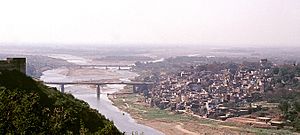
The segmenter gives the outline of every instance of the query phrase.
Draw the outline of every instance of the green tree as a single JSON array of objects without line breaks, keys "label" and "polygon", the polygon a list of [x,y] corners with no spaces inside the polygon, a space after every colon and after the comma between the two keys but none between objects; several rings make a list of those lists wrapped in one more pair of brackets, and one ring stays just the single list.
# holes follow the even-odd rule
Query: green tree
[{"label": "green tree", "polygon": [[0,134],[66,134],[94,134],[98,133],[103,134],[121,134],[111,121],[107,120],[103,115],[99,114],[97,110],[91,109],[86,102],[76,99],[72,95],[61,93],[55,89],[46,86],[33,80],[20,72],[14,71],[0,71]]}]

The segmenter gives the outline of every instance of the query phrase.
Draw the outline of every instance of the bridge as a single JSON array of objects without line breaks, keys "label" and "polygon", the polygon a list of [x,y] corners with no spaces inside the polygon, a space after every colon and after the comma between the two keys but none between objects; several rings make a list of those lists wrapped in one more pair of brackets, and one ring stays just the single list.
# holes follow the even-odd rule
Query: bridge
[{"label": "bridge", "polygon": [[95,85],[97,88],[96,93],[97,91],[97,98],[100,98],[100,92],[101,94],[100,87],[102,85],[110,85],[115,84],[128,85],[132,85],[133,87],[133,92],[135,92],[137,88],[137,87],[141,86],[145,86],[154,85],[154,82],[44,82],[44,84],[53,85],[60,85],[61,89],[60,89],[62,93],[64,93],[65,85]]},{"label": "bridge", "polygon": [[110,69],[108,68],[113,68],[114,67],[120,69],[118,70],[122,70],[122,67],[124,71],[124,68],[131,68],[135,66],[133,65],[96,65],[90,64],[92,65],[75,65],[80,68],[86,67],[90,67],[94,68],[99,67],[105,67],[106,70]]}]

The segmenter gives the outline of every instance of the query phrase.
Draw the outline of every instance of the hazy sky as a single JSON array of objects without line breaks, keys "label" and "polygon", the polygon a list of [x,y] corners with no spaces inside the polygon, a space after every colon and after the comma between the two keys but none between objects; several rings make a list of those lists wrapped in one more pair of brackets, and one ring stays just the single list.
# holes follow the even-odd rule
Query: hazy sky
[{"label": "hazy sky", "polygon": [[65,43],[70,44],[75,43],[79,44],[83,43],[90,44],[138,44],[142,43],[149,44],[212,44],[225,45],[229,44],[288,45],[300,45],[300,0],[46,0],[0,0],[0,42],[5,43]]}]

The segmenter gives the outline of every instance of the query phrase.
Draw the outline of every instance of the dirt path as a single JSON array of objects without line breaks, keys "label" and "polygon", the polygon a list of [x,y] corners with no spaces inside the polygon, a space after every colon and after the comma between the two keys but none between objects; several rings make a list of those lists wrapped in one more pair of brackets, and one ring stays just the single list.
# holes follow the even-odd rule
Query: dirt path
[{"label": "dirt path", "polygon": [[199,134],[189,131],[183,128],[182,125],[181,125],[177,123],[169,123],[155,120],[151,121],[139,120],[139,123],[143,124],[158,130],[162,132],[166,135],[199,135]]},{"label": "dirt path", "polygon": [[183,123],[179,123],[179,125],[176,125],[175,128],[181,131],[185,134],[190,135],[200,135],[198,133],[192,132],[188,130],[187,130],[182,127]]}]

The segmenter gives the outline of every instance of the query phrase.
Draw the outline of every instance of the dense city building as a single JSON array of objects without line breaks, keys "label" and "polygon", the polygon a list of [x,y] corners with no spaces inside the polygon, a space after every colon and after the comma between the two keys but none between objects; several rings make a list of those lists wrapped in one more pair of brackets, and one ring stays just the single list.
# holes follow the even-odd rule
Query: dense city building
[{"label": "dense city building", "polygon": [[[145,102],[149,104],[152,107],[157,107],[161,109],[166,109],[178,113],[184,113],[202,117],[222,120],[237,121],[243,119],[240,121],[251,121],[253,117],[251,119],[243,120],[247,118],[239,116],[250,116],[257,112],[263,112],[268,109],[270,109],[270,106],[266,108],[261,102],[265,100],[265,95],[268,93],[273,93],[278,84],[285,84],[285,81],[277,82],[276,77],[281,76],[275,71],[279,69],[277,65],[266,59],[259,60],[261,61],[236,63],[232,62],[203,64],[188,66],[179,68],[179,70],[170,72],[168,70],[164,70],[152,74],[148,79],[156,82],[158,84],[146,93],[142,92],[145,96]],[[276,114],[269,115],[260,115],[264,117],[255,116],[255,122],[250,122],[250,124],[256,123],[260,126],[272,126],[272,124],[277,123],[283,124],[282,120],[282,116],[276,116]],[[142,66],[145,68],[147,64]],[[297,78],[296,74],[294,78]]]}]

